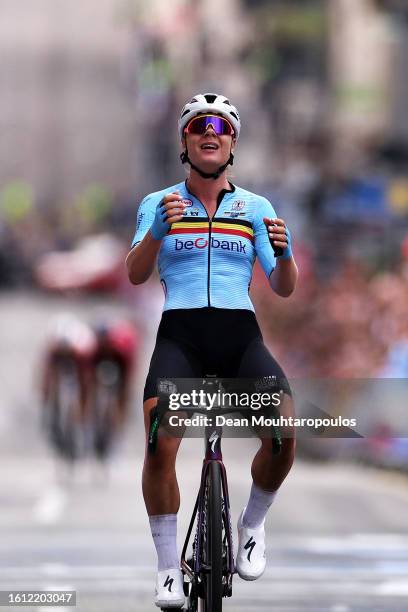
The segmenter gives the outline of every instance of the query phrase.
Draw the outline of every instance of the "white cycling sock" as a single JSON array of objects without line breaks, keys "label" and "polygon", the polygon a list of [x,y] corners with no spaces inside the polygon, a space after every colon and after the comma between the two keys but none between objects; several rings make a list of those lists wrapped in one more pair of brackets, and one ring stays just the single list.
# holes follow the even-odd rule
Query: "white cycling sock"
[{"label": "white cycling sock", "polygon": [[263,490],[253,483],[251,489],[249,500],[242,518],[242,523],[244,527],[254,529],[260,526],[266,516],[267,512],[273,501],[276,495],[277,491],[272,492]]},{"label": "white cycling sock", "polygon": [[149,519],[152,535],[156,549],[158,558],[158,571],[169,569],[180,569],[180,563],[177,552],[177,514],[168,514],[166,515],[158,515],[150,516]]}]

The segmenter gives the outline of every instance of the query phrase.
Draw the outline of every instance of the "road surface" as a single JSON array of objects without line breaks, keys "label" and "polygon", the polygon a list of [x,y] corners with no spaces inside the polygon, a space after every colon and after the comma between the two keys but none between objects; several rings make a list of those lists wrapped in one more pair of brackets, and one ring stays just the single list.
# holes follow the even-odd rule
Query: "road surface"
[{"label": "road surface", "polygon": [[[44,331],[52,314],[62,310],[72,309],[83,316],[90,316],[97,306],[95,302],[10,293],[0,295],[1,344],[0,379],[2,386],[0,420],[0,590],[61,588],[77,590],[77,612],[147,612],[155,609],[152,603],[155,572],[155,558],[140,488],[143,440],[140,412],[143,373],[153,339],[146,340],[140,375],[135,379],[134,410],[126,435],[107,469],[102,470],[90,460],[69,471],[55,460],[42,437],[38,424],[39,409],[36,391],[39,358],[44,339]],[[233,599],[225,601],[225,611],[332,612],[367,611],[401,612],[408,609],[408,490],[406,477],[353,465],[308,463],[298,460],[276,499],[267,519],[267,570],[259,581],[247,584],[236,576],[233,587]],[[255,440],[224,440],[223,445],[229,480],[234,523],[245,503],[250,486],[250,459],[256,447]],[[179,546],[192,509],[201,464],[202,444],[200,440],[186,440],[177,463],[182,494],[179,528]],[[127,307],[113,300],[108,306],[124,313]],[[59,610],[63,608],[15,608],[15,610]]]}]

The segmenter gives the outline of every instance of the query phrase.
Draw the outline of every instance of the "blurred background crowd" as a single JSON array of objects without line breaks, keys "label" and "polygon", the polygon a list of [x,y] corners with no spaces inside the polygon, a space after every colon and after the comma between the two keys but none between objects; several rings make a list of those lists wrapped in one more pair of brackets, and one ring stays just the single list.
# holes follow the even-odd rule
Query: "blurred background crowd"
[{"label": "blurred background crowd", "polygon": [[19,3],[3,0],[0,32],[0,290],[13,289],[116,292],[139,311],[160,310],[162,299],[152,282],[145,288],[130,288],[125,277],[123,261],[134,232],[137,206],[143,196],[180,180],[186,174],[180,163],[176,128],[179,109],[196,92],[208,91],[224,92],[241,111],[243,130],[230,180],[269,198],[292,230],[301,276],[298,293],[288,301],[272,296],[258,269],[252,289],[265,337],[290,376],[359,377],[408,376],[408,326],[405,312],[408,295],[408,82],[405,75],[408,58],[408,4],[403,0],[178,0],[101,0],[78,4],[55,0]]}]

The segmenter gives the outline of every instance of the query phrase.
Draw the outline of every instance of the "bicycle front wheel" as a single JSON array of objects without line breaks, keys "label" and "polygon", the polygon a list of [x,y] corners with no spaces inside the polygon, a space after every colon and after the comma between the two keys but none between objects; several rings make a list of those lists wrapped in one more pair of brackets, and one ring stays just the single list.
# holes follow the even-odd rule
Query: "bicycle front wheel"
[{"label": "bicycle front wheel", "polygon": [[206,482],[204,506],[204,532],[203,551],[205,567],[205,573],[203,580],[205,586],[203,612],[222,612],[222,606],[223,585],[222,580],[222,506],[221,483],[221,471],[219,463],[215,461],[211,461],[208,469]]}]

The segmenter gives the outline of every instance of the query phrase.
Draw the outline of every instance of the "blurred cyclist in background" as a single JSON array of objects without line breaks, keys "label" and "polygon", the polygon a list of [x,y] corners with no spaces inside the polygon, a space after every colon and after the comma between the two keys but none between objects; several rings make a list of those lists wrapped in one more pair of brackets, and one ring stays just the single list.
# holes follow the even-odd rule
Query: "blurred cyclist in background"
[{"label": "blurred cyclist in background", "polygon": [[72,314],[60,314],[51,326],[45,351],[42,384],[42,397],[44,408],[44,420],[53,442],[64,455],[75,458],[92,449],[99,458],[106,458],[117,433],[123,428],[128,414],[128,406],[131,379],[134,367],[138,338],[135,328],[129,321],[107,317],[90,326]]},{"label": "blurred cyclist in background", "polygon": [[96,349],[96,338],[90,327],[71,313],[61,313],[51,324],[44,355],[42,379],[42,414],[43,424],[52,444],[63,457],[71,460],[76,459],[83,453],[85,425],[88,421],[90,392],[92,381],[92,357]]},{"label": "blurred cyclist in background", "polygon": [[114,319],[104,319],[94,324],[93,329],[96,339],[96,346],[92,358],[93,372],[94,376],[93,383],[93,389],[98,384],[98,380],[117,385],[117,407],[113,415],[113,426],[120,429],[125,422],[128,414],[131,378],[135,365],[135,359],[139,341],[135,327],[129,321]]},{"label": "blurred cyclist in background", "polygon": [[60,313],[51,324],[47,337],[44,359],[42,386],[42,397],[45,405],[49,405],[57,380],[57,374],[61,364],[69,362],[73,365],[78,379],[80,393],[78,405],[73,417],[78,421],[85,421],[87,412],[87,402],[92,375],[91,370],[91,360],[96,348],[96,338],[91,328],[72,313]]}]

